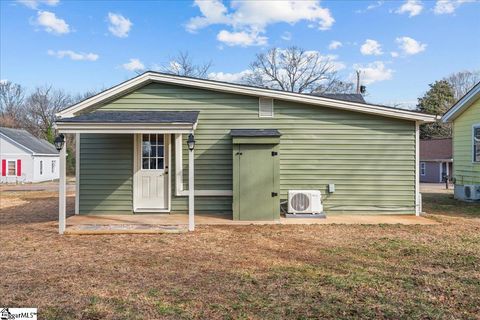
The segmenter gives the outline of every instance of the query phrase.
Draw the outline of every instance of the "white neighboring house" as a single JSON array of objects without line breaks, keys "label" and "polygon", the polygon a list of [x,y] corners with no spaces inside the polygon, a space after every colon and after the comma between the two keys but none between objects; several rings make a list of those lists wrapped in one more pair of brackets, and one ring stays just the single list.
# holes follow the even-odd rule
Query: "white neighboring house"
[{"label": "white neighboring house", "polygon": [[45,140],[37,138],[24,130],[7,128],[0,127],[0,183],[12,183],[39,182],[57,179],[59,178],[59,154],[54,146]]}]

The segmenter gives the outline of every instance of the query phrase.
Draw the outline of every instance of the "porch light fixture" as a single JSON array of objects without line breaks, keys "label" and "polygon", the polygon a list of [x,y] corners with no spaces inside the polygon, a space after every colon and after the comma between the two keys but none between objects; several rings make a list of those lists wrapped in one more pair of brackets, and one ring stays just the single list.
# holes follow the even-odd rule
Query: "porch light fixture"
[{"label": "porch light fixture", "polygon": [[189,134],[187,142],[189,150],[191,151],[194,150],[195,145],[195,141],[194,136],[193,134]]},{"label": "porch light fixture", "polygon": [[61,151],[65,143],[65,138],[63,134],[61,134],[57,136],[54,141],[55,149],[56,147],[57,151]]}]

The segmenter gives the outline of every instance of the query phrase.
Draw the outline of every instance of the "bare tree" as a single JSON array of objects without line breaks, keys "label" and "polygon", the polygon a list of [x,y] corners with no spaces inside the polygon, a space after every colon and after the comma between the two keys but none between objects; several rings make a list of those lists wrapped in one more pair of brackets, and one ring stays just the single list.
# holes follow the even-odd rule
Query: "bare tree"
[{"label": "bare tree", "polygon": [[448,76],[444,79],[450,84],[454,92],[454,96],[456,101],[457,101],[467,93],[474,86],[480,81],[480,70],[473,71],[462,71],[454,73]]},{"label": "bare tree", "polygon": [[257,54],[255,59],[250,65],[250,72],[244,77],[243,82],[251,85],[276,89],[293,92],[305,93],[314,91],[319,93],[343,91],[349,89],[349,86],[345,87],[344,83],[338,80],[336,72],[336,67],[331,58],[323,56],[314,51],[307,51],[298,47],[293,46],[286,49],[272,48],[266,53]]},{"label": "bare tree", "polygon": [[189,53],[186,51],[184,52],[180,52],[174,57],[170,58],[170,62],[166,65],[160,68],[161,72],[167,73],[175,75],[191,77],[200,78],[208,78],[208,73],[212,65],[212,61],[202,64],[195,64]]},{"label": "bare tree", "polygon": [[56,118],[55,114],[59,111],[71,104],[72,100],[71,96],[64,91],[59,89],[55,89],[51,86],[46,86],[42,87],[37,87],[33,93],[26,99],[23,118],[23,126],[34,135],[44,138],[51,142],[53,141],[54,135],[53,124]]},{"label": "bare tree", "polygon": [[23,106],[25,98],[25,90],[21,85],[12,83],[7,81],[0,83],[0,126],[11,127],[20,127],[20,121],[19,121]]}]

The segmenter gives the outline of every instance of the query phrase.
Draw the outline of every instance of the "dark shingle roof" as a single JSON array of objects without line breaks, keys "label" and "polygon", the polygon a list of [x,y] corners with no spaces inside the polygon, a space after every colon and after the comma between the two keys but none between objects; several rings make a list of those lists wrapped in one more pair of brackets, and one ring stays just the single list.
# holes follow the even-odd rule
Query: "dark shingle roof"
[{"label": "dark shingle roof", "polygon": [[312,93],[312,95],[338,100],[360,103],[366,103],[362,94],[350,94],[324,93],[320,94]]},{"label": "dark shingle roof", "polygon": [[420,161],[435,160],[450,160],[453,158],[452,151],[452,138],[447,138],[443,139],[420,140]]},{"label": "dark shingle roof", "polygon": [[231,136],[242,137],[277,137],[281,136],[281,133],[276,129],[232,129],[230,133]]},{"label": "dark shingle roof", "polygon": [[199,111],[118,111],[120,112],[112,111],[99,111],[68,118],[60,119],[56,122],[94,123],[191,123],[197,122]]},{"label": "dark shingle roof", "polygon": [[0,127],[0,133],[4,135],[10,139],[21,145],[37,154],[58,154],[58,152],[54,146],[45,140],[37,138],[28,132],[22,129],[18,129],[6,128]]}]

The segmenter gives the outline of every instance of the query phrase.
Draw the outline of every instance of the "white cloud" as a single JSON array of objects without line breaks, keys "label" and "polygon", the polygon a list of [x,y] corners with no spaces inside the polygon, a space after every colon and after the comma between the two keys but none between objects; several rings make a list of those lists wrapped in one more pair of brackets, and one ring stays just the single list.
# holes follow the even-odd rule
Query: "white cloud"
[{"label": "white cloud", "polygon": [[398,57],[399,55],[399,53],[395,51],[391,51],[393,52],[390,52],[391,57],[394,58]]},{"label": "white cloud", "polygon": [[395,39],[403,53],[407,55],[414,55],[419,53],[425,50],[427,46],[427,45],[420,42],[412,38],[404,36],[405,37],[399,37]]},{"label": "white cloud", "polygon": [[145,69],[145,67],[143,63],[138,59],[134,58],[131,58],[128,63],[123,64],[122,66],[125,70],[132,71],[140,71]]},{"label": "white cloud", "polygon": [[356,13],[364,13],[371,10],[375,9],[383,5],[384,3],[384,1],[377,1],[367,6],[366,9],[360,10],[356,10]]},{"label": "white cloud", "polygon": [[473,0],[437,0],[437,1],[433,10],[435,14],[439,15],[446,14],[451,14],[455,12],[458,7],[465,3],[470,3],[475,1]]},{"label": "white cloud", "polygon": [[108,15],[108,19],[110,23],[109,27],[108,28],[111,33],[115,36],[118,37],[123,38],[127,37],[130,30],[133,24],[132,23],[128,18],[126,18],[120,14],[117,14],[109,12]]},{"label": "white cloud", "polygon": [[408,0],[394,12],[401,14],[408,13],[410,18],[411,17],[412,17],[420,14],[423,9],[423,6],[420,0]]},{"label": "white cloud", "polygon": [[[330,28],[335,21],[330,12],[329,9],[321,7],[319,0],[291,1],[244,1],[234,0],[230,2],[230,11],[220,0],[209,0],[207,1],[195,0],[195,5],[199,8],[202,15],[190,19],[185,28],[192,33],[211,25],[219,24],[232,27],[233,31],[227,31],[231,34],[239,34],[246,33],[252,35],[264,34],[268,25],[279,23],[285,23],[294,24],[301,21],[308,21],[320,30],[326,30]],[[256,45],[255,40],[252,45]]]},{"label": "white cloud", "polygon": [[[392,79],[393,75],[393,70],[386,67],[382,61],[377,61],[364,65],[356,64],[353,66],[355,70],[361,70],[361,76],[360,76],[362,84],[368,85],[373,83]],[[355,77],[352,73],[352,79]]]},{"label": "white cloud", "polygon": [[343,45],[342,42],[338,41],[331,41],[328,47],[329,50],[334,50],[339,48]]},{"label": "white cloud", "polygon": [[89,53],[84,53],[78,52],[78,53],[71,50],[60,50],[56,51],[52,50],[48,50],[48,54],[55,57],[60,58],[68,57],[72,60],[79,61],[95,61],[99,58],[99,54]]},{"label": "white cloud", "polygon": [[251,74],[251,70],[244,70],[237,73],[235,73],[213,72],[208,74],[208,78],[212,80],[222,81],[226,82],[235,83],[241,83],[243,78],[248,75]]},{"label": "white cloud", "polygon": [[59,34],[65,34],[70,32],[70,28],[68,24],[63,19],[57,18],[55,14],[51,12],[45,11],[37,11],[37,19],[34,23],[44,28],[44,30],[50,33]]},{"label": "white cloud", "polygon": [[282,39],[286,41],[290,41],[292,38],[292,34],[289,32],[287,31],[283,33],[281,37]]},{"label": "white cloud", "polygon": [[243,46],[241,47],[266,45],[268,39],[267,37],[258,35],[258,33],[254,32],[249,33],[244,31],[238,32],[230,32],[226,30],[221,30],[217,35],[217,40],[229,46]]},{"label": "white cloud", "polygon": [[361,45],[360,52],[364,55],[379,55],[383,54],[380,43],[375,40],[369,39],[368,38],[362,46]]},{"label": "white cloud", "polygon": [[61,1],[57,0],[17,0],[17,2],[29,8],[33,9],[37,9],[37,7],[41,4],[43,4],[51,6],[55,6]]}]

